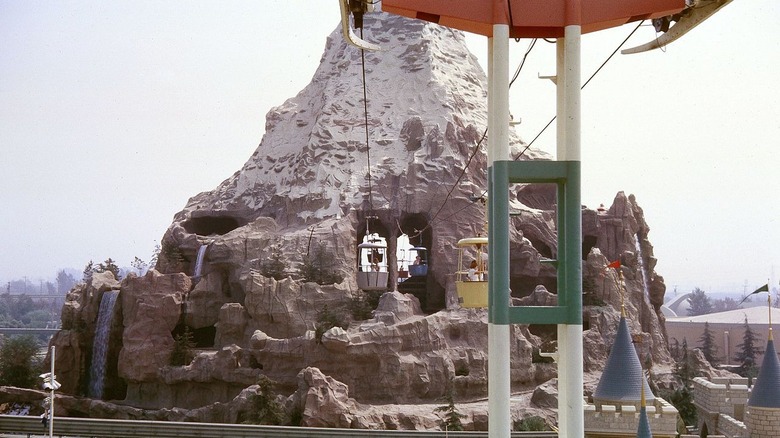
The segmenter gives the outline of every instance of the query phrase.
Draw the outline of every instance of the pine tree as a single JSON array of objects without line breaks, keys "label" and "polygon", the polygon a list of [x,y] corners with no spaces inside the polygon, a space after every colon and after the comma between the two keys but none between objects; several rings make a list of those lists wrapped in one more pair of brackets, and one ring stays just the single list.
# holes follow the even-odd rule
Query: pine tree
[{"label": "pine tree", "polygon": [[752,331],[748,323],[747,317],[745,317],[744,325],[743,342],[737,345],[739,349],[734,358],[738,362],[740,363],[739,374],[749,378],[756,377],[758,373],[757,356],[763,353],[762,349],[756,345],[760,337]]},{"label": "pine tree", "polygon": [[92,260],[90,260],[86,265],[83,271],[83,280],[85,283],[89,282],[92,278],[92,276],[95,271],[95,267]]},{"label": "pine tree", "polygon": [[433,410],[436,412],[442,412],[444,416],[441,424],[445,431],[464,431],[461,419],[466,418],[466,416],[458,412],[454,400],[454,392],[452,379],[450,381],[445,398],[447,405],[438,407]]},{"label": "pine tree", "polygon": [[690,306],[688,310],[688,316],[694,316],[712,313],[712,304],[709,298],[704,291],[696,287],[687,300]]},{"label": "pine tree", "polygon": [[270,254],[267,260],[261,262],[260,269],[261,274],[266,277],[273,278],[278,281],[287,277],[286,266],[280,246],[275,246],[271,248]]},{"label": "pine tree", "polygon": [[708,322],[705,322],[704,331],[702,335],[699,339],[700,344],[700,348],[705,357],[710,363],[713,367],[718,365],[717,354],[718,351],[717,346],[715,343],[714,334],[710,331],[709,327]]},{"label": "pine tree", "polygon": [[121,277],[120,274],[120,270],[113,259],[109,257],[108,259],[98,265],[94,272],[111,272],[118,281]]},{"label": "pine tree", "polygon": [[695,376],[695,370],[692,363],[692,359],[690,356],[686,338],[684,338],[681,345],[681,356],[674,365],[674,373],[681,381],[684,387],[690,386],[692,381]]},{"label": "pine tree", "polygon": [[182,333],[174,336],[174,347],[171,354],[170,363],[173,366],[183,366],[188,365],[193,358],[193,350],[196,346],[193,333],[189,328],[189,326],[185,326]]},{"label": "pine tree", "polygon": [[692,381],[695,376],[695,370],[688,350],[687,339],[684,338],[680,347],[680,358],[675,362],[674,369],[674,374],[681,381],[682,386],[664,396],[678,411],[680,416],[686,425],[696,425],[697,414],[694,402],[692,388]]},{"label": "pine tree", "polygon": [[282,425],[285,417],[283,408],[276,399],[276,395],[272,388],[274,382],[265,375],[261,375],[257,382],[258,388],[257,392],[249,397],[250,409],[246,419],[243,423],[252,424],[277,425]]}]

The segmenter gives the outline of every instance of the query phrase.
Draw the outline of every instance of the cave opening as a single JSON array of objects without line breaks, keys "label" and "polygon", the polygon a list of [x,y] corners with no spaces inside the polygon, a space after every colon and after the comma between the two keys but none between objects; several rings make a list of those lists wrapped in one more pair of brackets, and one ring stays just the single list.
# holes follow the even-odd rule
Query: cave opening
[{"label": "cave opening", "polygon": [[235,217],[228,215],[215,214],[215,215],[192,216],[181,224],[188,233],[204,236],[215,235],[224,235],[244,225],[243,221]]},{"label": "cave opening", "polygon": [[188,331],[194,344],[194,348],[213,348],[215,344],[216,327],[212,325],[195,329],[180,322],[174,329],[171,334],[175,340],[180,337],[184,336],[185,331]]},{"label": "cave opening", "polygon": [[[397,252],[399,277],[398,290],[403,293],[409,293],[417,297],[423,310],[427,313],[433,313],[445,307],[445,290],[436,280],[433,274],[435,267],[435,261],[432,257],[433,251],[433,233],[427,216],[421,213],[412,213],[403,216],[399,223],[400,232],[403,234],[397,238]],[[406,277],[402,275],[405,270],[409,273]],[[425,248],[423,251],[413,248]],[[415,260],[417,256],[421,256],[419,260]]]}]

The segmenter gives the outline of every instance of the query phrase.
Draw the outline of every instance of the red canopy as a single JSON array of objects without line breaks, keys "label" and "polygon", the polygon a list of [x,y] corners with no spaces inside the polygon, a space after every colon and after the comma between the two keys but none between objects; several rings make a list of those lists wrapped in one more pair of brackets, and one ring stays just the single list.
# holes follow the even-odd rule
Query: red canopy
[{"label": "red canopy", "polygon": [[676,14],[685,9],[685,0],[382,0],[382,10],[399,15],[428,21],[472,33],[491,36],[494,24],[510,24],[510,38],[531,37],[557,38],[564,36],[564,27],[568,25],[580,25],[582,33],[592,32],[622,25],[633,21],[656,18]]}]

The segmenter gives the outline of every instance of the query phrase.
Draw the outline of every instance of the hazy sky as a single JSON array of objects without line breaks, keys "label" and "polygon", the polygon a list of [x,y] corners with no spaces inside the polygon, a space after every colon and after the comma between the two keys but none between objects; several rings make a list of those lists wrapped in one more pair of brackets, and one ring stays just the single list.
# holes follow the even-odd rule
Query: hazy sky
[{"label": "hazy sky", "polygon": [[[147,261],[177,211],[195,194],[212,189],[242,166],[262,139],[267,111],[297,93],[309,82],[319,62],[327,35],[338,25],[338,2],[314,0],[212,1],[62,1],[0,0],[0,194],[2,238],[0,246],[0,280],[52,278],[60,267],[82,269],[89,259],[98,262],[110,257],[127,267],[135,256]],[[656,271],[665,278],[669,291],[686,292],[697,286],[709,292],[752,290],[780,270],[780,208],[777,145],[780,134],[780,90],[777,85],[780,4],[773,0],[737,0],[664,51],[635,55],[616,55],[583,91],[583,202],[594,209],[601,201],[609,206],[618,190],[634,194],[645,213],[658,262]],[[512,112],[524,122],[516,129],[529,142],[555,113],[554,86],[536,75],[554,74],[554,45],[539,41],[510,93]],[[583,82],[636,26],[632,24],[583,37]],[[530,41],[511,42],[511,70],[518,64]],[[634,35],[626,46],[640,45],[656,36],[648,24]],[[469,45],[484,63],[487,39],[469,35]],[[554,125],[533,145],[554,152]]]}]

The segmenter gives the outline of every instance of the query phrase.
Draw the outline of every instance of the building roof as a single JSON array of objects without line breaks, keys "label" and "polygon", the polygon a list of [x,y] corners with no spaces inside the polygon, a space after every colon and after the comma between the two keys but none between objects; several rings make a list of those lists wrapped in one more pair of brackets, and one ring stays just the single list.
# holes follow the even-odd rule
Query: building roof
[{"label": "building roof", "polygon": [[650,427],[649,421],[647,416],[646,407],[642,405],[640,412],[637,434],[636,437],[639,438],[652,438],[652,433]]},{"label": "building roof", "polygon": [[772,338],[770,336],[760,371],[752,391],[748,402],[748,406],[768,408],[780,408],[780,362],[777,355]]},{"label": "building roof", "polygon": [[[667,323],[681,322],[702,323],[708,322],[711,324],[716,323],[739,324],[743,324],[746,317],[751,324],[769,324],[769,314],[767,306],[757,306],[748,308],[741,309],[695,316],[687,316],[672,318],[667,318]],[[780,321],[780,309],[774,307],[769,309],[771,312],[773,321]]]},{"label": "building roof", "polygon": [[617,334],[605,367],[596,389],[593,395],[594,401],[604,403],[615,403],[619,404],[630,403],[637,403],[641,401],[642,386],[644,386],[645,398],[649,401],[655,399],[646,380],[639,358],[633,345],[625,317],[621,317],[618,327]]}]

